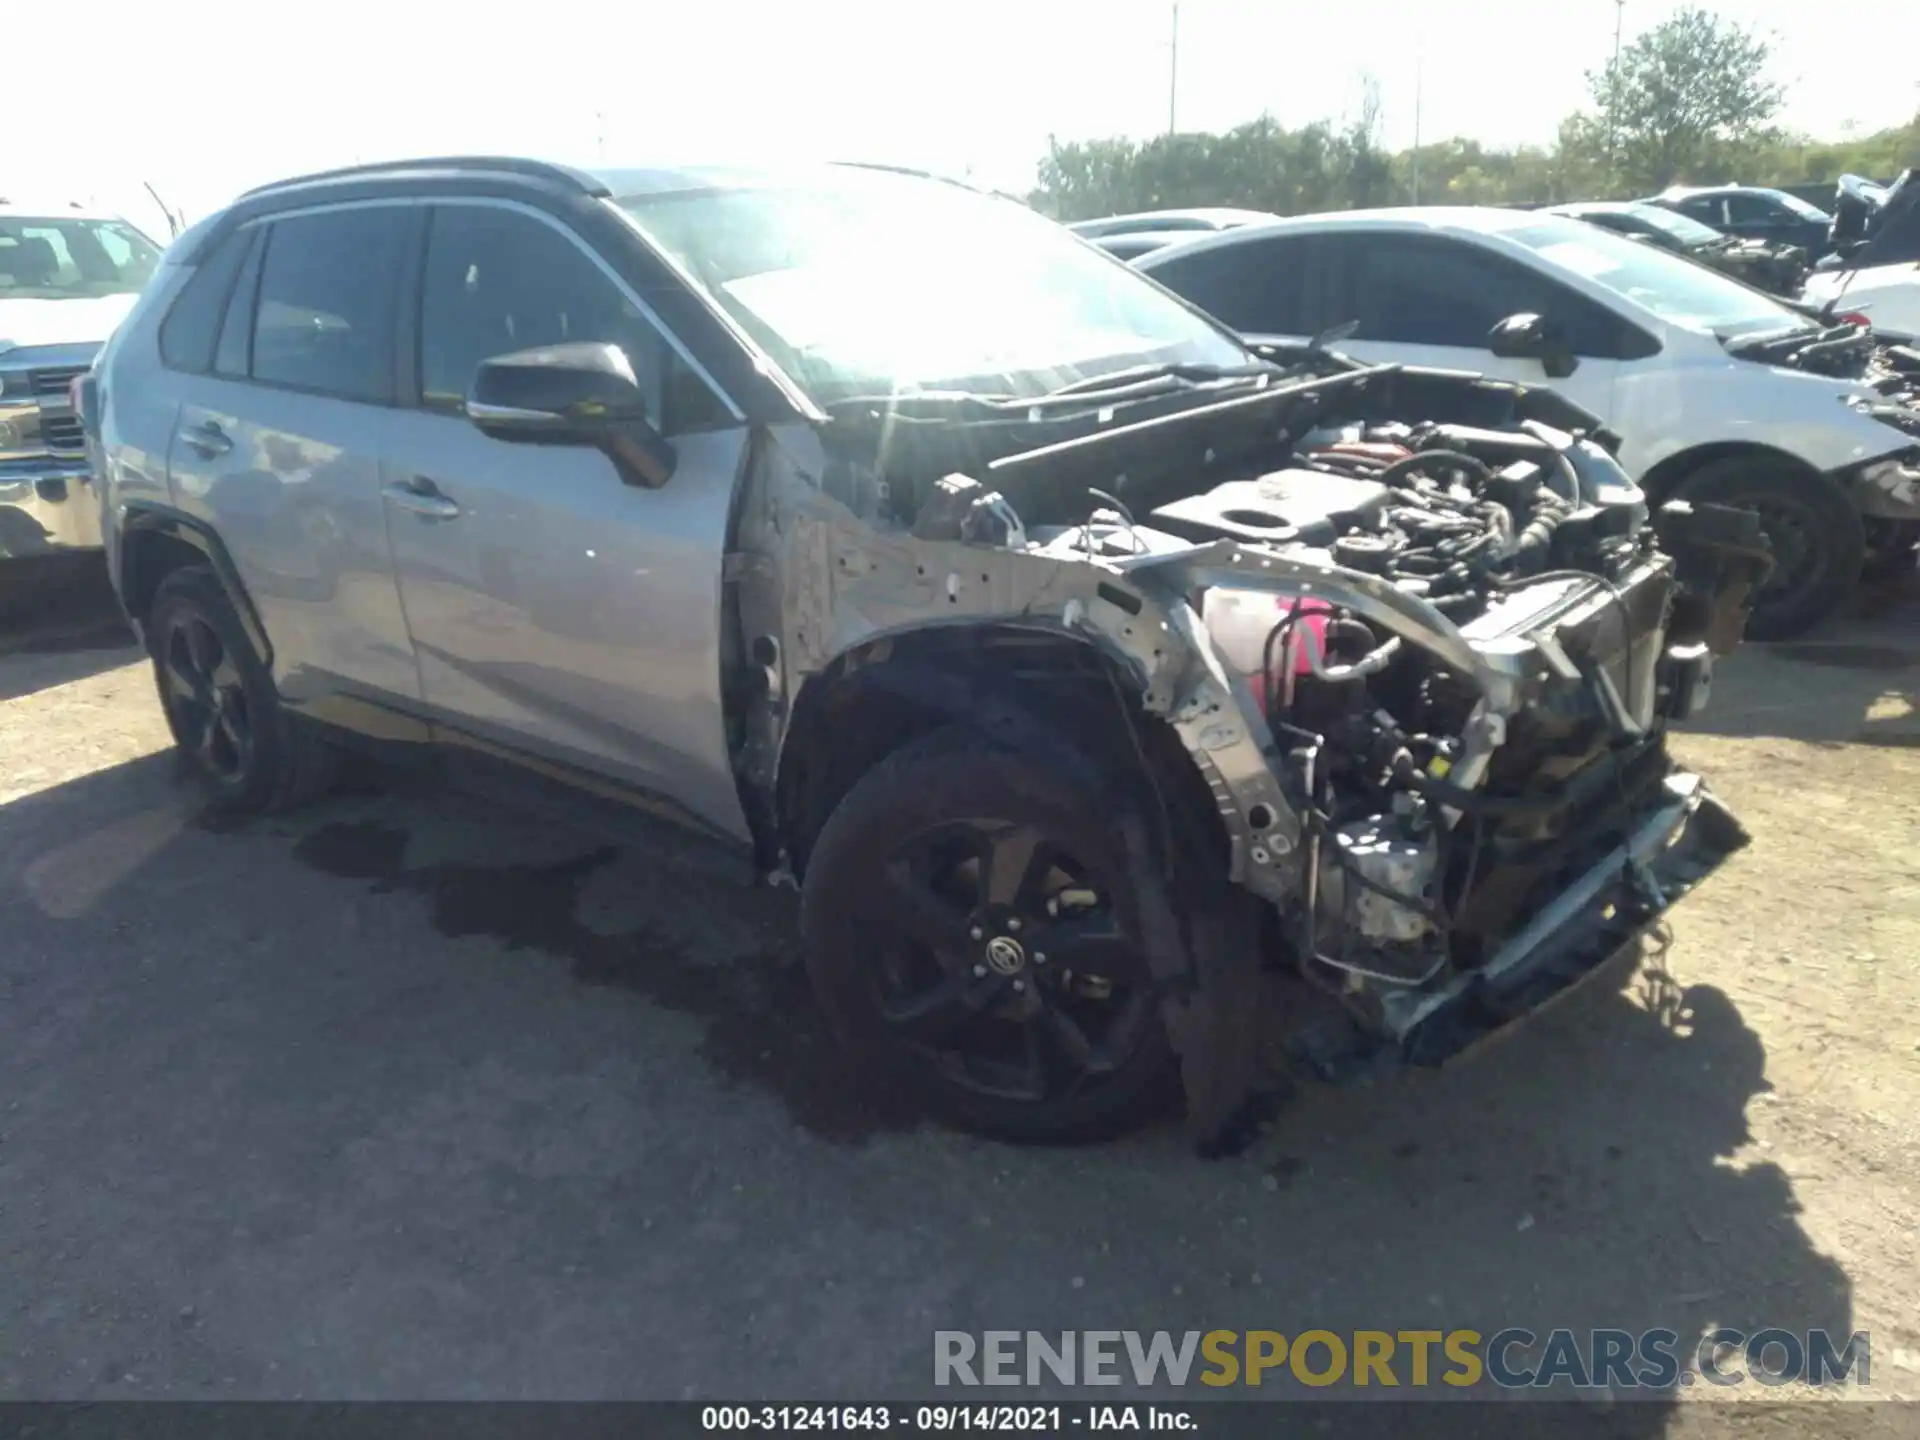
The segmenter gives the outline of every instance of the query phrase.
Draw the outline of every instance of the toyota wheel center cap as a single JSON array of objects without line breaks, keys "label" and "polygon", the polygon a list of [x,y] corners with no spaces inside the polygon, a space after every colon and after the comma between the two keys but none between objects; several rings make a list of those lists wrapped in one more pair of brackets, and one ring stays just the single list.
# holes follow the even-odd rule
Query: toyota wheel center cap
[{"label": "toyota wheel center cap", "polygon": [[1008,936],[998,935],[987,942],[985,953],[987,962],[994,971],[1003,975],[1013,975],[1021,969],[1025,962],[1025,953],[1020,943]]}]

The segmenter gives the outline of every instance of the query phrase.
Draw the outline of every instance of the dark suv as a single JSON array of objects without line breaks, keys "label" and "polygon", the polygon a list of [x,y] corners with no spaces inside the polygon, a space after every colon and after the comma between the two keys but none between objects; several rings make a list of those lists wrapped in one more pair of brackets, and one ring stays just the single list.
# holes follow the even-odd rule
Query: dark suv
[{"label": "dark suv", "polygon": [[1733,186],[1673,188],[1645,202],[1666,207],[1730,236],[1797,247],[1805,251],[1808,258],[1816,260],[1828,250],[1831,217],[1819,208],[1787,192],[1764,187]]}]

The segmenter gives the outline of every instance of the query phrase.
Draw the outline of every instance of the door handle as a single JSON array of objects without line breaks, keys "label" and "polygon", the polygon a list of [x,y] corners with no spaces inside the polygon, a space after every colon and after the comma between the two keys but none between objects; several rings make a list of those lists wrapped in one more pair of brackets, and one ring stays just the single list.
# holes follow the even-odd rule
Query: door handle
[{"label": "door handle", "polygon": [[210,459],[228,454],[233,448],[233,441],[216,421],[209,420],[188,428],[182,434],[183,441],[204,458]]},{"label": "door handle", "polygon": [[407,481],[390,483],[383,487],[384,496],[398,507],[423,518],[441,520],[456,518],[462,513],[460,506],[441,492],[433,481],[423,476],[417,476]]}]

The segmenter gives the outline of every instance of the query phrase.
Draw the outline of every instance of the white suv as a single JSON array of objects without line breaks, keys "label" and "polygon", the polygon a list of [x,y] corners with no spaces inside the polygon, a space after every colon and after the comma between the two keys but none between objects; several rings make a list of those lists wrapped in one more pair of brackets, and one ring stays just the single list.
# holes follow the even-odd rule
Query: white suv
[{"label": "white suv", "polygon": [[1600,417],[1622,437],[1621,464],[1657,501],[1676,495],[1759,510],[1775,550],[1776,570],[1749,631],[1763,639],[1792,633],[1824,618],[1847,596],[1865,564],[1909,557],[1920,530],[1920,380],[1913,356],[1880,345],[1859,326],[1823,328],[1804,313],[1697,265],[1569,218],[1493,208],[1434,208],[1319,215],[1244,227],[1156,251],[1135,262],[1138,268],[1251,338],[1299,340],[1353,324],[1338,348],[1357,358],[1472,371],[1557,390]]}]

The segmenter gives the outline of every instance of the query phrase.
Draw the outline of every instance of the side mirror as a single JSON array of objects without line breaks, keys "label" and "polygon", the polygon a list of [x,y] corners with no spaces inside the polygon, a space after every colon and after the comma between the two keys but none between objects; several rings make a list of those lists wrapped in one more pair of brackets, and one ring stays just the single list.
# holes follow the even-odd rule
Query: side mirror
[{"label": "side mirror", "polygon": [[1538,360],[1547,376],[1558,379],[1570,376],[1578,368],[1578,361],[1562,326],[1550,318],[1524,312],[1507,317],[1496,324],[1489,333],[1488,346],[1494,355],[1503,358],[1529,358]]},{"label": "side mirror", "polygon": [[502,440],[526,443],[590,445],[607,452],[626,483],[652,489],[664,485],[674,472],[677,453],[648,419],[644,397],[626,354],[616,345],[578,342],[531,349],[483,360],[471,385],[465,407],[469,420],[484,433]]}]

